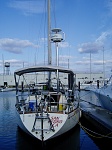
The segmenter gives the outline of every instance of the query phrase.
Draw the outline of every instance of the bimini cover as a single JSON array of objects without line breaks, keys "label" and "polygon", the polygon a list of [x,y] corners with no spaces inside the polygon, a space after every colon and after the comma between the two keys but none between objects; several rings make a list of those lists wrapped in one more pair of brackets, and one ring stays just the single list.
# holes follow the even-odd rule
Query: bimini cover
[{"label": "bimini cover", "polygon": [[21,76],[23,74],[27,73],[38,72],[49,71],[54,72],[58,70],[60,72],[65,73],[69,73],[73,75],[75,73],[73,71],[67,68],[60,67],[48,65],[47,66],[43,65],[45,66],[33,66],[25,68],[20,69],[15,71],[14,74],[17,75]]}]

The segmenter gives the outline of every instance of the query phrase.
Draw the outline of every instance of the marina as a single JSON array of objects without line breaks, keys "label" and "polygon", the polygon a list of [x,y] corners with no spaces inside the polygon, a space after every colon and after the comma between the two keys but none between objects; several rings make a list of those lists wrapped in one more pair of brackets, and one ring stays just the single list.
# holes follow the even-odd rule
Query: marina
[{"label": "marina", "polygon": [[[89,42],[85,43],[85,41],[77,47],[75,46],[71,46],[70,42],[65,41],[65,33],[59,28],[57,28],[56,19],[55,17],[55,28],[51,28],[51,14],[55,9],[55,2],[53,2],[54,8],[51,9],[52,4],[47,0],[43,6],[45,7],[43,11],[46,14],[44,20],[45,21],[41,26],[44,26],[44,30],[39,32],[45,32],[47,26],[47,39],[45,33],[39,37],[44,43],[39,44],[39,42],[34,43],[29,40],[23,40],[15,39],[19,41],[15,45],[21,47],[13,49],[11,52],[21,54],[21,61],[17,63],[22,62],[23,66],[15,65],[16,70],[13,70],[13,75],[10,74],[10,62],[4,60],[4,56],[2,54],[2,72],[0,76],[0,150],[21,150],[25,149],[30,150],[68,150],[107,150],[105,149],[111,150],[112,136],[112,75],[109,80],[105,78],[105,68],[103,40],[110,34],[108,33],[100,36],[93,42]],[[91,53],[98,53],[101,49],[103,46],[103,60],[98,62],[92,62]],[[79,53],[89,53],[89,57],[86,58],[83,54],[82,61],[78,60],[80,55],[77,53],[76,58],[74,56],[74,49],[78,49]],[[97,64],[103,65],[102,69],[98,69],[97,73],[93,72],[91,66]],[[58,50],[65,46],[68,53],[64,54]],[[78,66],[83,73],[74,72]],[[35,56],[31,57],[30,54],[34,48],[35,50]],[[29,48],[29,50],[22,54],[22,48]],[[61,57],[66,58],[64,66],[61,61]],[[10,46],[14,40],[6,39]],[[37,6],[36,5],[33,0],[33,5],[29,1],[29,6]],[[75,63],[69,63],[70,58],[74,60],[75,58]],[[41,19],[39,18],[35,25],[38,30],[37,25]],[[28,7],[28,3],[24,1],[23,5]],[[38,53],[39,49],[43,49],[41,55]],[[40,60],[44,59],[42,64],[37,58],[37,54]],[[28,52],[27,62],[24,58]],[[9,50],[6,43],[5,51]],[[73,54],[68,50],[72,48]],[[9,58],[12,62],[17,60]],[[58,6],[56,10],[63,7],[60,5],[61,7]],[[65,10],[69,10],[67,4]],[[71,39],[74,44],[74,36]],[[9,6],[10,7],[14,8],[14,4]],[[48,25],[44,24],[46,19]],[[3,41],[1,48],[5,45]],[[68,38],[71,33],[68,31]],[[33,26],[30,31],[33,32]],[[42,12],[38,12],[39,16]],[[47,47],[47,51],[46,53],[45,47]],[[110,59],[107,63],[111,63]],[[31,14],[25,16],[32,16]],[[69,14],[68,18],[72,16]],[[86,67],[88,63],[90,66]],[[35,38],[37,38],[38,32]],[[101,37],[105,36],[105,38]],[[22,47],[22,43],[24,43]],[[32,63],[28,62],[32,61]],[[85,66],[83,66],[85,62]]]},{"label": "marina", "polygon": [[[42,150],[42,146],[41,143],[29,136],[28,136],[19,129],[16,122],[15,105],[16,102],[15,97],[16,94],[15,91],[10,91],[12,92],[7,92],[7,94],[4,92],[0,92],[0,112],[1,110],[0,117],[0,149],[2,150],[6,150],[10,149],[15,150],[20,150],[24,149],[33,150],[37,149]],[[102,138],[98,139],[97,136],[95,138],[91,136],[88,135],[78,124],[74,129],[62,137],[59,138],[51,141],[47,143],[46,144],[43,149],[50,150],[57,150],[62,149],[69,150],[67,149],[74,150],[85,150],[89,149],[96,150],[102,150],[107,149],[107,143],[110,147],[111,143],[110,139],[106,138]],[[98,131],[94,127],[86,122],[86,127],[89,126],[87,127],[92,130],[94,129],[97,133]],[[84,125],[85,126],[84,122],[82,125]]]}]

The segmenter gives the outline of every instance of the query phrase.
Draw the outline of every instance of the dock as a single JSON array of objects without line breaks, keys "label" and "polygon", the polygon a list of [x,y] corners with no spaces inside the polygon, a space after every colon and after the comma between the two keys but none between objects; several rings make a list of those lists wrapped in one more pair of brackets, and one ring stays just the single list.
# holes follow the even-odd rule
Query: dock
[{"label": "dock", "polygon": [[99,131],[103,131],[103,133],[112,136],[112,113],[108,111],[107,110],[102,108],[102,107],[97,106],[90,103],[88,102],[82,101],[80,102],[80,106],[82,113],[82,117],[84,117],[85,118],[95,126],[101,130]]}]

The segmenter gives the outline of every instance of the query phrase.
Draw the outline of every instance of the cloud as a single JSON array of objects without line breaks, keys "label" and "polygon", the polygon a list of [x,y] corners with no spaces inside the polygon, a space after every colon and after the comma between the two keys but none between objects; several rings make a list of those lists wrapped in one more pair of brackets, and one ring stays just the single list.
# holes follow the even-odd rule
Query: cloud
[{"label": "cloud", "polygon": [[[98,61],[94,61],[93,64],[96,65],[103,65],[103,60],[96,60]],[[104,61],[104,65],[106,62],[107,61]]]},{"label": "cloud", "polygon": [[15,59],[11,59],[9,60],[5,60],[5,62],[14,63],[15,64],[19,63],[23,63],[23,61]]},{"label": "cloud", "polygon": [[68,55],[59,55],[59,59],[63,60],[61,59],[65,60],[66,59],[67,60],[73,58],[72,56]]},{"label": "cloud", "polygon": [[25,15],[29,15],[38,13],[42,13],[43,12],[44,4],[43,5],[44,1],[42,0],[37,0],[39,1],[33,0],[13,0],[12,2],[11,0],[9,4],[8,2],[8,6],[15,9],[22,11],[24,14]]},{"label": "cloud", "polygon": [[89,52],[94,53],[98,53],[98,51],[102,50],[104,46],[105,41],[107,40],[110,35],[112,35],[112,32],[102,32],[102,34],[93,42],[89,42],[80,44],[79,47],[78,51],[81,53],[91,53]]},{"label": "cloud", "polygon": [[[22,67],[23,65],[23,61],[22,60],[10,59],[8,60],[4,60],[4,64],[6,62],[10,63],[10,66],[13,67]],[[0,60],[0,66],[3,67],[3,60]]]},{"label": "cloud", "polygon": [[97,42],[91,43],[93,42],[87,42],[89,43],[85,43],[81,44],[79,49],[77,50],[81,53],[91,53],[89,52],[93,53],[97,53],[100,49],[101,51],[101,49],[103,46],[103,45]]},{"label": "cloud", "polygon": [[38,46],[34,44],[27,40],[12,39],[8,38],[2,38],[4,39],[0,39],[0,49],[3,50],[13,53],[16,53],[17,54],[22,52],[22,49],[29,47],[36,47],[34,48],[38,47]]},{"label": "cloud", "polygon": [[103,44],[106,39],[107,39],[109,35],[112,35],[112,34],[111,30],[110,32],[106,31],[108,32],[102,32],[102,33],[96,40],[96,42],[99,42]]},{"label": "cloud", "polygon": [[59,47],[64,48],[66,48],[71,47],[68,42],[61,42],[60,44],[59,42]]},{"label": "cloud", "polygon": [[40,41],[42,42],[46,42],[47,40],[47,38],[41,38]]},{"label": "cloud", "polygon": [[90,64],[90,61],[76,61],[75,63],[78,65],[86,65]]},{"label": "cloud", "polygon": [[107,6],[109,12],[109,16],[112,16],[112,0],[107,0],[109,1],[105,1],[107,2],[106,6]]},{"label": "cloud", "polygon": [[[21,68],[29,66],[29,62],[21,60],[15,59],[7,59],[9,60],[4,60],[4,63],[7,62],[11,63],[10,64],[11,69],[15,68],[18,69],[16,68]],[[1,66],[3,66],[3,60],[1,64],[0,62]]]},{"label": "cloud", "polygon": [[[103,62],[103,60],[93,60],[92,59],[91,64],[98,66],[99,65],[103,65],[104,62],[105,65],[109,64],[107,65],[111,65],[112,64],[112,60],[106,60]],[[80,65],[89,65],[90,63],[90,61],[88,60],[84,61],[84,60],[80,61],[76,61],[75,64]]]}]

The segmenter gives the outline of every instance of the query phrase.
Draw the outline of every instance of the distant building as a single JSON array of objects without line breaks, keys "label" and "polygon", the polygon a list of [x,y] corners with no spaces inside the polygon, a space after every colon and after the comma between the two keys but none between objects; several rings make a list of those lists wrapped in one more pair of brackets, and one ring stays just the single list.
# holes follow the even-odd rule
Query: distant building
[{"label": "distant building", "polygon": [[99,83],[101,87],[104,83],[104,74],[102,73],[90,73],[92,74],[88,73],[77,73],[76,76],[76,82],[77,86],[80,81],[80,84],[81,88],[85,88],[87,86],[91,84],[97,85],[97,81],[99,80]]},{"label": "distant building", "polygon": [[[103,85],[104,78],[104,74],[102,73],[90,73],[92,74],[86,73],[76,73],[76,83],[78,86],[79,81],[81,85],[85,84],[85,85],[94,82],[92,83],[96,83],[98,79],[101,85],[102,83]],[[0,85],[1,87],[6,86],[13,87],[15,86],[14,75],[0,75]],[[35,74],[29,74],[31,75],[26,75],[25,78],[27,79],[28,83],[31,83],[33,82],[37,83],[41,82],[41,81],[44,77],[46,82],[47,80],[47,74],[43,75],[41,74],[37,74],[35,77]],[[60,77],[64,82],[66,85],[66,76],[60,76]],[[26,84],[27,84],[27,83],[23,83]],[[21,80],[20,82],[22,82]]]}]

